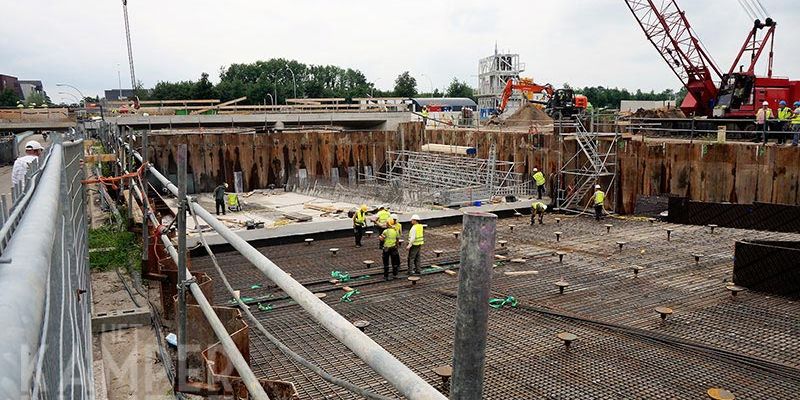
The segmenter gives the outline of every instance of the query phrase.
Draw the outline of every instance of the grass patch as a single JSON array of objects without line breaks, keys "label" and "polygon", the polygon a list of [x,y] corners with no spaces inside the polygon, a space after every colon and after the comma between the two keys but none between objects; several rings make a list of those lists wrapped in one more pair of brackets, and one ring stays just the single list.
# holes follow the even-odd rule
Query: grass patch
[{"label": "grass patch", "polygon": [[104,271],[114,269],[120,267],[127,270],[133,266],[137,271],[140,267],[141,247],[136,239],[136,235],[123,229],[108,225],[95,229],[89,230],[89,250],[90,266],[92,270]]}]

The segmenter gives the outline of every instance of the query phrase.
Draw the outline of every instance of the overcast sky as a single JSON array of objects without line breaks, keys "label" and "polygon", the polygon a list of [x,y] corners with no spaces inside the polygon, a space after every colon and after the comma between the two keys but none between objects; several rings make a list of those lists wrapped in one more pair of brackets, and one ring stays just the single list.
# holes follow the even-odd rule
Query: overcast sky
[{"label": "overcast sky", "polygon": [[[519,53],[527,68],[523,74],[543,83],[652,89],[678,88],[680,84],[641,31],[623,0],[538,0],[494,2],[485,0],[432,1],[316,0],[266,1],[240,0],[128,0],[136,75],[149,88],[159,81],[194,80],[205,70],[217,83],[220,66],[281,56],[311,64],[330,64],[362,70],[379,88],[390,89],[396,76],[407,69],[417,78],[419,89],[444,88],[454,76],[476,86],[478,59],[492,54],[496,42],[501,50]],[[118,69],[121,73],[123,87],[131,87],[120,0],[11,0],[3,3],[3,21],[0,25],[0,72],[24,79],[41,79],[53,102],[68,100],[54,84],[64,82],[77,86],[87,95],[118,87]],[[736,0],[679,0],[691,24],[722,69],[728,69],[752,22]],[[800,8],[797,0],[760,0],[778,22],[775,62],[775,75],[800,77],[800,51],[789,47],[800,43]]]}]

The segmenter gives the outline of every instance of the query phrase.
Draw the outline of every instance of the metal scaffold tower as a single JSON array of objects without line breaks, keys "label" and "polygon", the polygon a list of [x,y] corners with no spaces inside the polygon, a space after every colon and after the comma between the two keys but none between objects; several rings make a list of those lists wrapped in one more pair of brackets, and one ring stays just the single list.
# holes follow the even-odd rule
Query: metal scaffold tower
[{"label": "metal scaffold tower", "polygon": [[591,197],[586,196],[593,192],[594,185],[599,184],[609,200],[606,204],[607,211],[612,212],[616,211],[615,193],[617,176],[617,148],[620,135],[616,133],[599,133],[594,130],[595,124],[590,122],[591,129],[587,130],[580,118],[556,120],[555,129],[558,135],[560,146],[559,159],[558,190],[556,202],[557,208],[565,211],[579,213],[586,213],[590,206]]},{"label": "metal scaffold tower", "polygon": [[495,148],[492,144],[488,159],[477,158],[473,156],[448,154],[422,151],[387,151],[387,168],[385,173],[377,172],[374,177],[380,183],[393,185],[414,198],[424,198],[433,203],[445,205],[461,204],[467,202],[490,199],[495,196],[522,194],[528,190],[522,173],[515,172],[516,162],[496,161]]}]

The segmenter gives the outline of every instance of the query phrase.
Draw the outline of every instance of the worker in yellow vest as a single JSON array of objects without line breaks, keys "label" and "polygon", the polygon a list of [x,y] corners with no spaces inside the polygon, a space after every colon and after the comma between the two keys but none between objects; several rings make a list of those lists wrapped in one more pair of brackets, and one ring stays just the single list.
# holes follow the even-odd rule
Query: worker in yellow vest
[{"label": "worker in yellow vest", "polygon": [[538,201],[531,204],[531,220],[530,224],[534,226],[535,217],[538,217],[539,224],[543,224],[543,217],[544,213],[547,209],[547,206],[543,203]]},{"label": "worker in yellow vest", "polygon": [[785,144],[786,139],[788,135],[789,125],[794,113],[792,109],[788,107],[786,100],[781,100],[779,104],[780,106],[778,110],[778,133],[777,144]]},{"label": "worker in yellow vest", "polygon": [[538,199],[541,200],[543,195],[545,191],[545,184],[546,182],[544,174],[536,168],[533,168],[533,178],[537,187]]},{"label": "worker in yellow vest", "polygon": [[355,247],[362,247],[361,241],[366,228],[366,213],[368,208],[366,204],[362,204],[358,210],[354,213],[353,218],[353,222],[355,241]]},{"label": "worker in yellow vest", "polygon": [[407,249],[409,251],[408,256],[408,275],[414,274],[419,275],[421,272],[420,264],[421,248],[424,243],[424,228],[420,222],[420,217],[415,213],[411,218],[411,223],[412,225],[409,231]]},{"label": "worker in yellow vest", "polygon": [[387,226],[387,222],[391,217],[390,213],[387,206],[381,204],[378,211],[375,216],[375,224],[379,226],[380,228],[385,229]]},{"label": "worker in yellow vest", "polygon": [[791,121],[791,130],[793,133],[792,146],[798,146],[798,141],[800,138],[800,101],[796,101],[794,104],[795,108],[793,117]]},{"label": "worker in yellow vest", "polygon": [[393,278],[397,277],[400,261],[399,252],[397,246],[399,237],[396,229],[392,226],[394,222],[391,218],[387,221],[388,226],[382,233],[379,238],[383,244],[382,256],[384,281],[389,281],[389,262],[391,259],[392,269],[392,274]]},{"label": "worker in yellow vest", "polygon": [[397,214],[392,213],[390,217],[390,218],[395,221],[393,227],[397,230],[398,234],[398,237],[402,237],[402,226],[397,215]]},{"label": "worker in yellow vest", "polygon": [[595,213],[595,219],[599,221],[602,217],[604,206],[605,193],[601,190],[601,186],[597,183],[595,186],[595,191],[593,197]]}]

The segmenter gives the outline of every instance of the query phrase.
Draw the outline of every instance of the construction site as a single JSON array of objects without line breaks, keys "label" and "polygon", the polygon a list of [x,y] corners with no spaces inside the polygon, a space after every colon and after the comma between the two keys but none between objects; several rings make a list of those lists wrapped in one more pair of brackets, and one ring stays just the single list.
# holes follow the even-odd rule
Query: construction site
[{"label": "construction site", "polygon": [[[676,1],[625,0],[624,5],[688,93],[682,103],[631,101],[616,108],[594,108],[588,95],[526,78],[519,54],[499,51],[479,60],[475,98],[349,97],[292,97],[281,105],[249,103],[247,98],[143,100],[133,96],[72,109],[0,108],[0,160],[31,154],[30,139],[45,146],[28,165],[22,181],[0,185],[0,323],[7,327],[0,335],[0,398],[162,399],[640,399],[797,399],[800,392],[800,153],[800,111],[784,107],[800,98],[800,82],[772,75],[775,23],[758,0],[739,2],[754,23],[729,71],[717,67]],[[123,1],[131,81],[135,82],[127,3]],[[11,182],[11,166],[0,168],[5,181]]]}]

